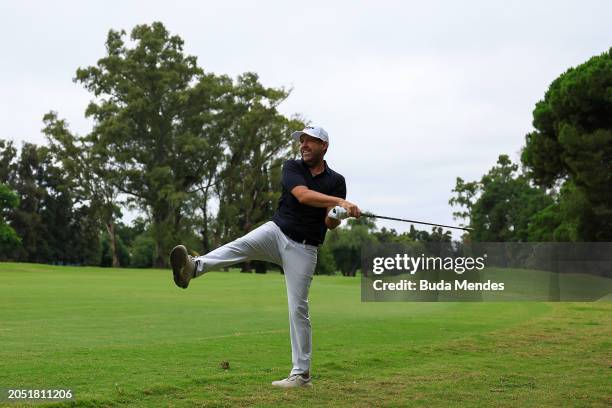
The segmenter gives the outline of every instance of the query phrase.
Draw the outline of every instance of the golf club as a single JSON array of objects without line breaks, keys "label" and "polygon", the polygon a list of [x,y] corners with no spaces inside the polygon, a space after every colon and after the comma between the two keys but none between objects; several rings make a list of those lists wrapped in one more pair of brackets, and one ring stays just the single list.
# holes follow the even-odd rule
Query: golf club
[{"label": "golf club", "polygon": [[[391,220],[411,223],[427,225],[449,228],[454,229],[459,229],[467,231],[471,231],[471,228],[454,226],[425,222],[398,218],[378,215],[367,212],[362,212],[361,216],[369,218],[374,218]],[[347,211],[343,207],[337,206],[332,209],[330,213],[330,217],[338,219],[343,219],[348,217]]]},{"label": "golf club", "polygon": [[456,229],[469,231],[473,230],[471,228],[454,226],[424,222],[411,220],[392,217],[382,216],[366,212],[361,214],[361,216],[369,218],[374,218],[391,220],[411,223],[427,225]]}]

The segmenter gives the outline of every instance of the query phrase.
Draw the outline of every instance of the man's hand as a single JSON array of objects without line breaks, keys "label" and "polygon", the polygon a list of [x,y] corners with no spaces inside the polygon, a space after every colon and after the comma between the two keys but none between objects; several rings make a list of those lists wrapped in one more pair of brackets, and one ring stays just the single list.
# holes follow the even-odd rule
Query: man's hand
[{"label": "man's hand", "polygon": [[341,200],[339,204],[342,208],[346,209],[347,212],[349,217],[353,217],[358,218],[361,216],[361,212],[358,206],[350,202],[345,200]]},{"label": "man's hand", "polygon": [[[328,213],[325,219],[325,224],[329,229],[333,229],[340,225],[341,220],[351,217],[349,210],[339,205],[328,209]],[[344,200],[342,201],[347,204],[345,205],[350,208],[353,214],[357,214],[356,217],[359,217],[361,214],[359,208],[355,205]]]}]

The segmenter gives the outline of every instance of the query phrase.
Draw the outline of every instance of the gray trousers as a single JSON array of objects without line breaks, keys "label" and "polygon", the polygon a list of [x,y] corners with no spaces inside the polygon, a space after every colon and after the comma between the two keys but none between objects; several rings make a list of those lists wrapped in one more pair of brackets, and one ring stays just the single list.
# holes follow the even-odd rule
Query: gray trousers
[{"label": "gray trousers", "polygon": [[308,294],[317,261],[317,247],[311,245],[298,243],[288,238],[273,221],[269,221],[240,238],[233,241],[206,254],[195,258],[197,265],[196,277],[208,271],[251,260],[256,260],[272,262],[282,267],[284,271],[288,300],[290,333],[293,367],[290,375],[310,372],[312,345],[311,326],[309,318],[308,305]]}]

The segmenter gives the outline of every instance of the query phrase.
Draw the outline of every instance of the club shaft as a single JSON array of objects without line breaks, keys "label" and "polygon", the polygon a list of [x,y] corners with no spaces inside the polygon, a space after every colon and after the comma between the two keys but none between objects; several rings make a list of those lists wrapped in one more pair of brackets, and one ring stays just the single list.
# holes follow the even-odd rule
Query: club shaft
[{"label": "club shaft", "polygon": [[376,218],[390,220],[405,222],[419,224],[434,226],[449,228],[454,229],[458,229],[467,231],[471,231],[471,228],[445,225],[411,220],[392,217],[383,216],[369,213],[362,213],[362,216],[370,218]]}]

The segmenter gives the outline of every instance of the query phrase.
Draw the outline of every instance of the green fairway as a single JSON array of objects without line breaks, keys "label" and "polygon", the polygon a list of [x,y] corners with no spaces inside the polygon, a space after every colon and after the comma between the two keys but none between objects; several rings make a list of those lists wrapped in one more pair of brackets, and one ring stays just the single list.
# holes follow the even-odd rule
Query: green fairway
[{"label": "green fairway", "polygon": [[[263,275],[213,271],[192,282],[187,291],[175,287],[169,270],[148,270],[65,267],[28,264],[0,263],[0,388],[39,389],[72,389],[76,399],[53,406],[170,406],[175,407],[212,406],[425,406],[429,407],[472,406],[514,407],[519,406],[610,406],[612,402],[612,302],[574,303],[500,302],[496,303],[361,303],[359,278],[315,276],[309,301],[313,332],[313,389],[280,390],[270,387],[270,382],[288,375],[291,363],[284,277],[276,272]],[[29,405],[3,402],[6,407]],[[221,362],[229,362],[229,369],[221,368]]]}]

